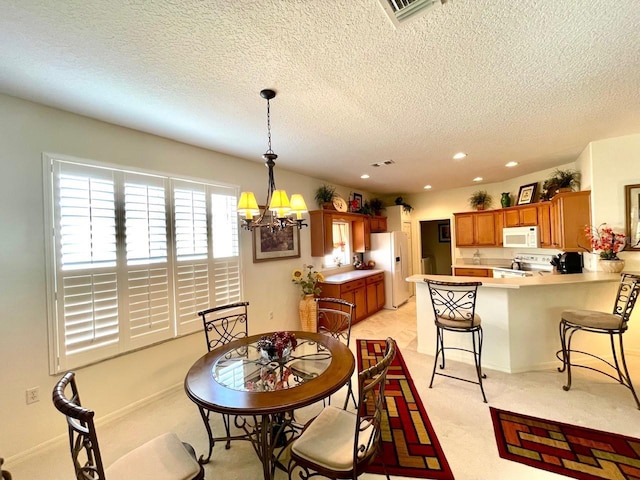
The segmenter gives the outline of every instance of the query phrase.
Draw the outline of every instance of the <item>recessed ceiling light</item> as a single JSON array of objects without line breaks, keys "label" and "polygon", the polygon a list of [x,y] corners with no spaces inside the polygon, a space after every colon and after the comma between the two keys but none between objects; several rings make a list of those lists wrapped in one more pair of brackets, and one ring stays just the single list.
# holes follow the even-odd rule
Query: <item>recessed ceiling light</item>
[{"label": "recessed ceiling light", "polygon": [[476,177],[472,180],[475,182],[479,182],[483,180],[483,177]]},{"label": "recessed ceiling light", "polygon": [[514,167],[518,165],[518,163],[519,162],[511,161],[504,165],[507,167]]},{"label": "recessed ceiling light", "polygon": [[432,188],[432,186],[430,185],[425,185],[423,188],[426,190],[428,190]]},{"label": "recessed ceiling light", "polygon": [[359,178],[363,179],[367,179],[371,177],[367,174],[364,174]]},{"label": "recessed ceiling light", "polygon": [[467,154],[463,152],[459,152],[453,155],[453,159],[462,159],[466,157],[467,155]]}]

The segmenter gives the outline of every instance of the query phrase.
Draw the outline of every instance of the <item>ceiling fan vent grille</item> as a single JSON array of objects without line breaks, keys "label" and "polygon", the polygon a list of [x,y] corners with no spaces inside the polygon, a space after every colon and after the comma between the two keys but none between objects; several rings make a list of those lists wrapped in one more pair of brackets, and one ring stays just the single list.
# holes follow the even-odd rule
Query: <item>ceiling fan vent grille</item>
[{"label": "ceiling fan vent grille", "polygon": [[447,0],[379,0],[381,5],[393,23],[397,26],[402,22],[415,17],[426,12],[431,7],[438,2],[442,3],[446,3]]}]

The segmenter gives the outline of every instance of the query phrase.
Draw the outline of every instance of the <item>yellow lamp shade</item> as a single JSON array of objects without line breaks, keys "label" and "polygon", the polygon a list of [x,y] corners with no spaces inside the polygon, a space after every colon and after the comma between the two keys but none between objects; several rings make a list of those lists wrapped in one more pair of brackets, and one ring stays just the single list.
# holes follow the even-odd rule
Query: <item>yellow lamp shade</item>
[{"label": "yellow lamp shade", "polygon": [[289,200],[285,190],[275,190],[272,195],[272,196],[269,208],[274,214],[278,218],[282,218],[286,216],[291,210],[291,208]]},{"label": "yellow lamp shade", "polygon": [[242,192],[239,200],[237,206],[237,210],[239,215],[243,215],[247,219],[252,219],[254,215],[259,215],[259,210],[257,202],[255,196],[252,192]]},{"label": "yellow lamp shade", "polygon": [[308,211],[306,204],[302,195],[300,194],[293,194],[291,197],[291,211],[296,212],[296,219],[302,219],[302,214]]}]

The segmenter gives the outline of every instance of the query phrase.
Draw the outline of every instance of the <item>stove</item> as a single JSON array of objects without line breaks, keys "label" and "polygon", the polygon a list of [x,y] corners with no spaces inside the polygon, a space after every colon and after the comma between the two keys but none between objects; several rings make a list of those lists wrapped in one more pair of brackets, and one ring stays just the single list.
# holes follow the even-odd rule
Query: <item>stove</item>
[{"label": "stove", "polygon": [[516,253],[512,262],[512,266],[518,265],[520,268],[493,268],[493,277],[498,278],[503,278],[524,277],[528,276],[549,274],[553,272],[553,266],[550,261],[555,257],[550,254],[528,253]]}]

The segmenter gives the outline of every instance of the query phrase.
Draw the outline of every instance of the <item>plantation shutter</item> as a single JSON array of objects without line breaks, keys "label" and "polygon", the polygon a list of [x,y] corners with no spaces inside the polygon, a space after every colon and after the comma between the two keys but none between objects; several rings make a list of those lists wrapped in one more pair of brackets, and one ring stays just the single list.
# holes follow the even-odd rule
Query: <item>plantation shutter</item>
[{"label": "plantation shutter", "polygon": [[166,178],[131,173],[127,172],[124,176],[125,232],[127,289],[125,294],[128,317],[129,346],[133,348],[162,340],[173,336],[173,325],[172,284],[168,259]]},{"label": "plantation shutter", "polygon": [[240,262],[238,236],[238,221],[235,211],[237,188],[171,178],[144,172],[134,172],[67,157],[55,157],[44,154],[44,163],[51,182],[45,182],[45,197],[48,201],[45,228],[50,240],[46,250],[49,268],[47,274],[50,352],[50,372],[55,373],[85,365],[201,329],[202,325],[196,312],[212,307],[241,300]]},{"label": "plantation shutter", "polygon": [[118,353],[119,345],[117,256],[116,207],[114,173],[110,170],[64,162],[56,162],[52,165],[55,201],[53,209],[56,259],[56,308],[58,319],[56,333],[58,365],[63,370],[91,362]]},{"label": "plantation shutter", "polygon": [[237,202],[235,190],[218,188],[211,194],[213,234],[214,284],[214,295],[215,301],[213,307],[236,302],[241,301],[241,288],[238,219],[236,208]]},{"label": "plantation shutter", "polygon": [[179,333],[186,333],[201,328],[197,312],[208,308],[211,302],[210,281],[210,258],[208,236],[206,193],[206,185],[197,183],[180,181],[173,181],[174,220],[175,224],[177,278],[176,282],[177,320]]}]

